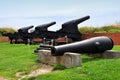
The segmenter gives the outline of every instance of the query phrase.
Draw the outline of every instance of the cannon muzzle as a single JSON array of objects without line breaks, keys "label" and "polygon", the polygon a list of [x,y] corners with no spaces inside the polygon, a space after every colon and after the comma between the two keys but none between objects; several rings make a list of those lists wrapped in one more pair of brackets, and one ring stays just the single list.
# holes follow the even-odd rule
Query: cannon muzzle
[{"label": "cannon muzzle", "polygon": [[90,17],[91,16],[87,16],[83,17],[79,19],[74,20],[74,23],[77,24],[78,24],[89,19]]},{"label": "cannon muzzle", "polygon": [[49,23],[37,26],[35,29],[36,30],[43,31],[47,31],[47,28],[57,23],[55,22],[51,22]]},{"label": "cannon muzzle", "polygon": [[104,36],[100,36],[102,37],[96,37],[92,38],[77,42],[63,45],[57,46],[52,47],[51,50],[53,56],[60,56],[64,54],[65,52],[69,52],[82,53],[100,53],[105,51],[108,50],[112,49],[114,44],[112,39],[108,37]]}]

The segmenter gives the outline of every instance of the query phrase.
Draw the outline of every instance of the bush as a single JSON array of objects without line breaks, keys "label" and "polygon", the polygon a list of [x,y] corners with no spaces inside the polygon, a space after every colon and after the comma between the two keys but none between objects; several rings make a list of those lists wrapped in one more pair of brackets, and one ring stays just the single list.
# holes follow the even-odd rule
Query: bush
[{"label": "bush", "polygon": [[78,30],[82,33],[94,33],[95,32],[95,28],[93,27],[83,27]]},{"label": "bush", "polygon": [[4,27],[6,28],[0,28],[0,36],[4,35],[8,33],[13,33],[18,31],[14,30],[16,29],[10,28]]},{"label": "bush", "polygon": [[108,25],[110,26],[97,27],[83,27],[79,28],[79,31],[84,34],[85,33],[107,33],[107,32],[111,33],[120,32],[120,25],[115,26],[117,25]]}]

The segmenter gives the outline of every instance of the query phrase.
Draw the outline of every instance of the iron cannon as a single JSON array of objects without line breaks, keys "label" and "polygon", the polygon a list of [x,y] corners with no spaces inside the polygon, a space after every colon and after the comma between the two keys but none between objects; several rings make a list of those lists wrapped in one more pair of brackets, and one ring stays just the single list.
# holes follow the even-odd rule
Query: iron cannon
[{"label": "iron cannon", "polygon": [[91,17],[89,16],[84,16],[84,17],[76,19],[71,20],[62,24],[62,28],[56,32],[59,34],[61,34],[61,36],[66,36],[70,38],[74,41],[78,41],[82,40],[81,37],[82,35],[78,29],[78,24],[80,24],[80,23],[85,21],[89,19]]},{"label": "iron cannon", "polygon": [[55,22],[51,22],[51,23],[41,25],[35,28],[35,30],[39,36],[40,34],[43,39],[44,37],[49,40],[54,39],[56,39],[60,37],[64,37],[67,36],[67,37],[72,39],[74,41],[80,41],[81,39],[81,35],[83,35],[79,32],[78,28],[78,24],[90,18],[90,16],[86,16],[84,17],[72,20],[69,21],[62,24],[62,28],[59,30],[55,31],[51,31],[47,30],[48,27],[54,24],[55,24]]},{"label": "iron cannon", "polygon": [[77,28],[78,24],[81,24],[79,23],[83,22],[89,19],[91,17],[89,16],[84,16],[84,17],[76,19],[66,22],[62,24],[62,29],[58,31],[65,32],[71,32],[73,33],[76,32],[74,33],[78,32],[78,26]]},{"label": "iron cannon", "polygon": [[36,31],[47,31],[47,28],[57,23],[55,22],[51,22],[49,23],[37,26],[35,28]]},{"label": "iron cannon", "polygon": [[105,51],[108,50],[112,49],[114,44],[112,39],[108,37],[104,36],[99,36],[101,37],[96,37],[88,39],[81,41],[76,42],[63,45],[62,45],[51,47],[51,52],[53,56],[60,56],[64,54],[65,52],[69,52],[82,53],[100,53]]},{"label": "iron cannon", "polygon": [[18,32],[21,33],[28,33],[28,30],[34,27],[32,24],[31,26],[25,27],[18,29]]}]

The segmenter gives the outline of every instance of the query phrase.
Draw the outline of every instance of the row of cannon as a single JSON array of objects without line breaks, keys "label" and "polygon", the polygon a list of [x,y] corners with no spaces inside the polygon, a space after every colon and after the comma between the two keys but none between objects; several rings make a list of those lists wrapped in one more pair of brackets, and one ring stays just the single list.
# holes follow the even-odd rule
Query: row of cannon
[{"label": "row of cannon", "polygon": [[[62,28],[59,30],[55,32],[46,31],[48,30],[44,27],[40,27],[43,29],[41,29],[38,27],[35,29],[39,30],[40,35],[41,34],[43,34],[43,36],[47,36],[46,37],[51,39],[58,38],[58,36],[61,37],[67,36],[67,37],[72,39],[74,41],[71,43],[69,43],[61,45],[51,45],[53,46],[49,45],[50,46],[43,45],[39,45],[41,46],[34,51],[36,53],[40,52],[38,51],[41,50],[49,50],[51,51],[51,55],[56,56],[60,56],[64,55],[65,52],[81,53],[94,53],[92,54],[97,53],[101,53],[107,50],[111,50],[113,48],[114,44],[113,40],[112,39],[112,38],[105,36],[101,36],[88,39],[84,40],[81,39],[82,34],[78,31],[78,29],[77,25],[82,22],[90,18],[90,16],[85,16],[85,17],[78,19],[66,22],[67,23],[62,24]],[[55,23],[55,22],[52,23],[48,25],[56,24]]]},{"label": "row of cannon", "polygon": [[66,22],[61,25],[63,27],[60,30],[56,31],[49,31],[48,28],[49,27],[55,24],[56,24],[56,22],[52,22],[45,24],[40,25],[35,27],[35,30],[31,32],[29,32],[29,29],[33,28],[34,26],[23,27],[23,28],[18,29],[18,32],[11,35],[9,33],[8,35],[10,39],[10,43],[12,43],[13,38],[14,39],[16,40],[16,44],[19,38],[21,38],[25,44],[32,44],[32,39],[36,38],[40,38],[43,39],[43,43],[45,43],[47,41],[52,41],[53,43],[53,44],[55,43],[55,39],[57,39],[63,37],[69,38],[72,39],[72,43],[70,43],[62,45],[52,45],[53,46],[49,45],[50,46],[43,45],[39,45],[41,46],[34,51],[36,54],[39,50],[44,49],[51,50],[51,54],[54,56],[61,56],[66,52],[83,53],[98,53],[103,52],[107,50],[109,50],[113,48],[114,44],[113,40],[110,38],[105,36],[95,37],[90,39],[82,40],[81,38],[82,34],[79,32],[78,28],[78,24],[90,18],[90,16],[87,16],[77,19]]},{"label": "row of cannon", "polygon": [[48,28],[49,27],[57,23],[55,21],[53,22],[48,23],[37,26],[36,26],[34,31],[30,32],[28,31],[35,26],[32,25],[27,27],[24,27],[17,30],[19,31],[13,34],[10,33],[6,35],[9,37],[11,45],[15,39],[15,43],[18,43],[18,39],[21,39],[22,40],[24,44],[29,44],[27,43],[32,44],[33,42],[31,41],[35,38],[39,38],[43,40],[44,41],[49,41],[54,40],[61,37],[65,37],[70,38],[73,42],[76,41],[80,41],[81,39],[82,34],[80,32],[78,29],[78,24],[90,18],[90,16],[86,16],[78,19],[76,19],[63,23],[61,26],[63,27],[59,30],[55,31],[49,31]]}]

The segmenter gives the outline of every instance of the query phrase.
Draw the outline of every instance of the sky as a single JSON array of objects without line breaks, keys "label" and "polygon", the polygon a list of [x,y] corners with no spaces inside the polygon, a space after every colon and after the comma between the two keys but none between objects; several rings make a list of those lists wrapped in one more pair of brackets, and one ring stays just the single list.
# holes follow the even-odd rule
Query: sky
[{"label": "sky", "polygon": [[34,25],[34,27],[51,22],[56,21],[56,24],[50,27],[49,30],[56,30],[60,29],[62,24],[68,21],[79,18],[89,15],[90,17],[90,19],[85,21],[78,25],[81,26],[91,26],[98,27],[106,25],[108,25],[116,23],[120,23],[120,0],[0,0],[0,27],[6,27],[8,26],[13,28],[18,29],[22,27],[26,27],[32,25]]}]

